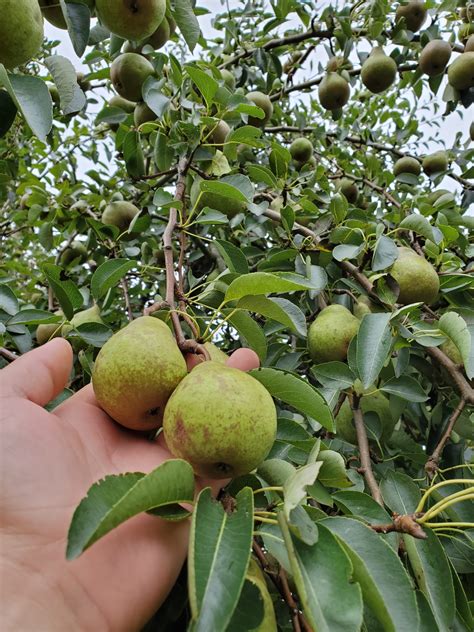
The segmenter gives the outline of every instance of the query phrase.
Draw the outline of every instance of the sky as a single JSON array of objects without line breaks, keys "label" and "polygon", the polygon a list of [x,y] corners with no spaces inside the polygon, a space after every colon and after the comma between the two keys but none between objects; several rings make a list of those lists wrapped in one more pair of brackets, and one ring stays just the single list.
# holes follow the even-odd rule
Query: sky
[{"label": "sky", "polygon": [[[463,138],[469,138],[469,126],[472,119],[472,106],[469,111],[458,107],[456,111],[445,117],[439,118],[440,125],[437,131],[437,141],[428,145],[428,151],[435,151],[446,145],[449,149],[453,144],[455,137],[458,132],[462,133]],[[69,58],[77,70],[89,71],[75,54],[68,35],[66,31],[60,30],[45,22],[45,33],[48,38],[61,41],[56,50],[57,53]],[[204,36],[211,37],[217,33],[212,27],[212,19],[215,14],[223,11],[221,0],[206,0],[206,2],[197,2],[207,7],[210,12],[207,16],[200,16],[199,20]],[[459,191],[460,187],[450,178],[445,178],[440,186],[453,191]],[[285,29],[301,25],[299,18],[294,13],[285,25]],[[326,54],[321,46],[321,52],[317,52],[317,56],[313,56],[313,60],[325,63],[326,59]],[[299,71],[299,80],[304,80],[313,77],[303,69]],[[325,0],[318,5],[322,8],[330,4],[331,0]],[[443,93],[443,87],[440,88],[439,95]],[[426,129],[428,135],[429,124]],[[370,47],[367,42],[367,50]]]}]

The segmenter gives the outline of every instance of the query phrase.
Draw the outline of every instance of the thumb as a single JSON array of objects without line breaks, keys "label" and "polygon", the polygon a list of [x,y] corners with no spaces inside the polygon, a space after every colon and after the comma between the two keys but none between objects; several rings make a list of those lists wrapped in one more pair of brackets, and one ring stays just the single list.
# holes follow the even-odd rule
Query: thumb
[{"label": "thumb", "polygon": [[56,338],[44,345],[20,357],[7,367],[0,371],[0,395],[5,398],[14,396],[24,398],[42,406],[46,404],[59,394],[66,384],[71,370],[72,362],[72,350],[70,344],[62,338]]}]

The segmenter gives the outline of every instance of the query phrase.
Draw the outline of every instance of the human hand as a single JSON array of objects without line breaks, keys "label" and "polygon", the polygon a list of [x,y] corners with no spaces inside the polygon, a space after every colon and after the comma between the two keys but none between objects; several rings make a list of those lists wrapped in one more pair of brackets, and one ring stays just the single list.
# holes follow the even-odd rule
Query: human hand
[{"label": "human hand", "polygon": [[[91,485],[108,474],[130,471],[150,472],[170,457],[163,440],[152,442],[115,424],[97,404],[91,385],[85,387],[50,413],[42,407],[61,392],[68,380],[72,362],[71,346],[59,337],[20,358],[0,372],[0,434],[1,458],[0,501],[2,508],[0,531],[2,544],[0,573],[2,600],[2,630],[53,632],[61,630],[130,632],[141,628],[163,601],[176,580],[187,553],[189,522],[170,523],[146,514],[135,517],[119,527],[74,561],[65,561],[67,532],[74,510]],[[248,350],[239,350],[229,360],[228,365],[245,370],[255,368],[257,362]],[[216,492],[223,482],[197,481],[199,486],[210,484]]]}]

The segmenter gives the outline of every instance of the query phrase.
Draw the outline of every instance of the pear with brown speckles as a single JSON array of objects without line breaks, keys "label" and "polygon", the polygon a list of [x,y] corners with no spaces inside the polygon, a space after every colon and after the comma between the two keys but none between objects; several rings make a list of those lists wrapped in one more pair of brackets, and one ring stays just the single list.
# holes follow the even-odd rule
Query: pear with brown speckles
[{"label": "pear with brown speckles", "polygon": [[162,422],[164,408],[169,397],[187,373],[186,363],[169,328],[162,320],[149,316],[144,316],[133,321],[110,338],[101,349],[95,362],[92,377],[94,392],[99,405],[116,421],[125,427],[137,430],[149,430],[159,427]]},{"label": "pear with brown speckles", "polygon": [[174,457],[186,459],[192,466],[196,474],[216,479],[233,478],[250,472],[262,463],[272,447],[276,434],[276,410],[270,394],[256,379],[244,372],[213,361],[207,361],[197,366],[180,383],[169,399],[164,412],[163,429],[167,445]]}]

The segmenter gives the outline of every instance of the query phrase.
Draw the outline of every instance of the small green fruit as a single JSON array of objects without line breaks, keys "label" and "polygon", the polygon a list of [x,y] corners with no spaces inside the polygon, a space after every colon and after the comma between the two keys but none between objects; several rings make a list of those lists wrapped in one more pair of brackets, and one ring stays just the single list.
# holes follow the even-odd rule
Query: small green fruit
[{"label": "small green fruit", "polygon": [[410,249],[405,247],[398,247],[398,258],[394,263],[390,270],[390,274],[397,282],[400,288],[400,292],[397,301],[402,304],[409,304],[419,302],[423,302],[430,305],[437,299],[439,291],[439,279],[436,271],[432,265],[425,259]]},{"label": "small green fruit", "polygon": [[111,32],[125,39],[134,40],[141,40],[151,36],[159,26],[165,16],[166,6],[166,0],[134,0],[133,2],[127,1],[107,0],[96,0],[96,6],[97,14],[102,24],[108,28]]},{"label": "small green fruit", "polygon": [[250,116],[248,118],[248,124],[257,127],[264,127],[268,123],[272,116],[273,112],[273,105],[270,99],[267,95],[263,93],[258,91],[254,91],[247,94],[247,99],[263,110],[264,114],[264,118],[262,119],[256,117]]},{"label": "small green fruit", "polygon": [[225,366],[218,362],[208,361],[197,366],[180,383],[169,399],[164,414],[163,429],[168,448],[175,457],[187,460],[198,475],[213,478],[233,478],[250,472],[262,462],[270,450],[276,437],[276,410],[270,394],[259,382],[245,372]]},{"label": "small green fruit", "polygon": [[[360,407],[364,415],[371,412],[377,414],[380,420],[382,427],[382,433],[381,440],[388,440],[392,434],[397,421],[392,418],[389,401],[382,393],[377,392],[370,395],[363,395],[360,400]],[[357,444],[357,437],[353,419],[353,413],[346,398],[335,420],[336,426],[336,436],[352,444]]]},{"label": "small green fruit", "polygon": [[91,89],[91,82],[85,79],[85,74],[81,72],[77,72],[76,74],[77,82],[80,88],[85,92],[86,92]]},{"label": "small green fruit", "polygon": [[403,5],[399,5],[396,12],[396,21],[399,22],[403,17],[407,29],[413,32],[417,32],[425,22],[427,13],[425,3],[418,0],[410,0],[409,2]]},{"label": "small green fruit", "polygon": [[129,228],[131,222],[140,211],[134,204],[124,201],[113,201],[107,205],[102,215],[102,224],[117,226],[122,232]]},{"label": "small green fruit", "polygon": [[309,161],[313,154],[313,146],[310,140],[306,138],[302,137],[294,140],[291,145],[289,149],[291,155],[294,160],[300,163],[305,163]]},{"label": "small green fruit", "polygon": [[170,39],[171,33],[170,25],[168,20],[165,16],[162,21],[156,30],[151,36],[145,43],[146,44],[152,46],[154,50],[158,50],[164,46],[168,41]]},{"label": "small green fruit", "polygon": [[137,102],[142,100],[142,87],[148,77],[154,75],[154,67],[146,58],[136,53],[123,53],[116,58],[111,65],[110,72],[111,79],[115,89],[119,95],[128,100]]},{"label": "small green fruit", "polygon": [[474,52],[464,52],[448,67],[448,81],[456,90],[465,90],[474,87]]},{"label": "small green fruit", "polygon": [[428,175],[432,175],[438,173],[445,172],[448,168],[449,164],[448,157],[445,151],[438,151],[425,157],[422,162],[422,167],[424,172]]},{"label": "small green fruit", "polygon": [[359,194],[359,190],[357,184],[353,180],[346,178],[342,178],[338,183],[338,190],[345,196],[349,203],[353,204],[357,201]]},{"label": "small green fruit", "polygon": [[122,96],[115,95],[109,100],[108,105],[110,107],[116,107],[121,109],[127,113],[133,113],[136,107],[136,103],[123,98]]},{"label": "small green fruit", "polygon": [[2,3],[0,25],[0,62],[9,70],[26,63],[37,54],[42,44],[44,35],[43,24],[43,17],[37,0],[11,0]]},{"label": "small green fruit", "polygon": [[373,93],[381,93],[390,87],[395,80],[397,69],[397,65],[394,59],[386,55],[381,47],[375,47],[363,64],[361,70],[361,78],[364,85]]},{"label": "small green fruit", "polygon": [[[36,333],[36,338],[39,345],[42,345],[54,338],[62,336],[62,326],[60,321],[59,323],[45,324],[41,324],[37,326]],[[59,316],[63,316],[61,309],[53,313]]]},{"label": "small green fruit", "polygon": [[350,85],[343,77],[336,73],[330,71],[323,79],[319,85],[318,94],[321,106],[327,110],[336,110],[341,108],[348,102],[350,95]]},{"label": "small green fruit", "polygon": [[157,120],[157,116],[149,107],[145,102],[138,102],[134,110],[134,123],[136,127],[139,127],[145,123],[155,121]]},{"label": "small green fruit", "polygon": [[403,173],[408,173],[413,174],[417,176],[421,174],[421,166],[418,160],[414,158],[408,157],[402,157],[395,162],[393,172],[395,176],[397,176]]},{"label": "small green fruit", "polygon": [[179,383],[187,374],[186,363],[168,326],[161,320],[147,315],[133,321],[110,338],[101,349],[95,362],[92,377],[94,392],[99,404],[115,421],[128,428],[139,430],[151,430],[161,425],[166,402]]},{"label": "small green fruit", "polygon": [[[224,144],[227,137],[231,130],[229,126],[226,121],[220,120],[217,124],[213,124],[209,127],[212,131],[208,138],[211,143],[221,148]],[[206,134],[211,130],[207,130]]]},{"label": "small green fruit", "polygon": [[96,304],[94,306],[88,309],[81,311],[74,315],[70,322],[63,325],[61,331],[61,336],[66,337],[72,330],[80,325],[91,322],[94,323],[103,323],[100,313],[100,309]]},{"label": "small green fruit", "polygon": [[447,41],[441,40],[433,40],[424,47],[420,55],[419,61],[419,65],[422,72],[429,76],[436,76],[444,72],[452,53],[451,45]]},{"label": "small green fruit", "polygon": [[361,322],[344,306],[337,304],[333,304],[323,309],[310,326],[308,333],[308,349],[313,362],[317,363],[321,363],[333,361],[344,361],[347,356],[347,351],[351,340],[357,333]]},{"label": "small green fruit", "polygon": [[354,316],[356,316],[360,321],[367,313],[378,313],[384,311],[381,307],[372,302],[368,296],[361,295],[354,304],[353,309]]},{"label": "small green fruit", "polygon": [[236,81],[235,77],[232,72],[226,69],[222,69],[221,72],[221,76],[227,89],[232,93],[235,89],[236,85]]},{"label": "small green fruit", "polygon": [[467,41],[465,45],[464,52],[474,52],[474,35],[471,35]]},{"label": "small green fruit", "polygon": [[69,247],[65,249],[61,255],[60,260],[61,265],[67,266],[75,262],[76,264],[84,262],[87,258],[88,253],[86,248],[84,244],[78,241],[74,241]]}]

